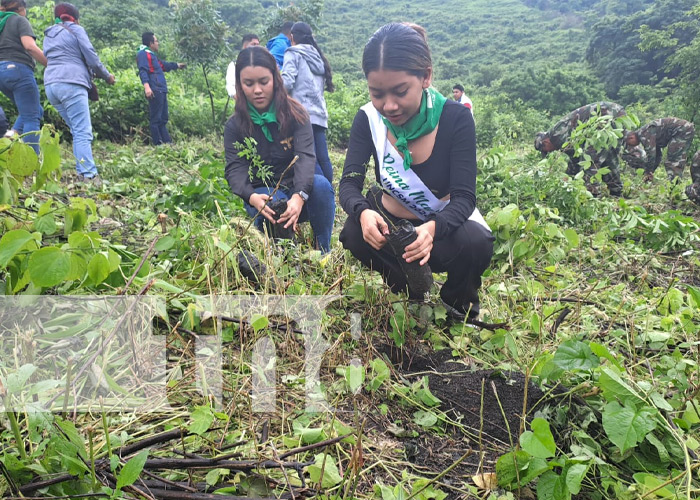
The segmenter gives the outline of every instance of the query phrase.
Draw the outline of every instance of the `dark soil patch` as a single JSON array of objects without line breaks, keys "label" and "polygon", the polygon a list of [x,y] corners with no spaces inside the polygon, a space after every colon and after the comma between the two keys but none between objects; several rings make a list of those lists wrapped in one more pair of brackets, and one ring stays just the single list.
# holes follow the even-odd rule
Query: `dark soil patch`
[{"label": "dark soil patch", "polygon": [[403,440],[407,458],[419,468],[434,474],[441,473],[471,449],[471,454],[458,466],[442,479],[443,483],[458,485],[465,482],[471,483],[471,477],[478,472],[494,472],[496,459],[518,442],[520,432],[525,400],[525,420],[530,422],[536,409],[557,403],[556,396],[546,396],[541,389],[530,382],[525,392],[525,378],[524,373],[477,369],[459,360],[454,360],[450,349],[424,353],[409,352],[384,345],[378,349],[390,359],[405,378],[412,382],[423,376],[428,376],[430,392],[441,401],[439,408],[458,425],[450,425],[442,435],[416,426],[420,436]]}]

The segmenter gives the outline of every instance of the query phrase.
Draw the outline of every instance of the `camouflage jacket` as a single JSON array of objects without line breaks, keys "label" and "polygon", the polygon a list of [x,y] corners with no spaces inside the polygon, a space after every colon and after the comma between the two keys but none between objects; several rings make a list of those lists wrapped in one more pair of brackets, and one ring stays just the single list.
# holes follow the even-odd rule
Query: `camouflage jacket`
[{"label": "camouflage jacket", "polygon": [[586,105],[576,109],[561,119],[551,128],[547,134],[550,140],[556,149],[561,149],[563,144],[567,142],[573,130],[575,130],[579,123],[585,122],[598,113],[602,116],[612,115],[614,119],[626,114],[624,108],[618,104],[610,102],[598,102]]},{"label": "camouflage jacket", "polygon": [[694,124],[685,120],[673,117],[668,117],[654,120],[635,131],[639,138],[639,144],[635,146],[628,146],[625,142],[625,149],[622,155],[623,159],[633,168],[642,168],[648,171],[653,171],[658,164],[657,157],[660,153],[658,149],[668,146],[671,141],[677,142],[680,147],[689,146],[694,134]]}]

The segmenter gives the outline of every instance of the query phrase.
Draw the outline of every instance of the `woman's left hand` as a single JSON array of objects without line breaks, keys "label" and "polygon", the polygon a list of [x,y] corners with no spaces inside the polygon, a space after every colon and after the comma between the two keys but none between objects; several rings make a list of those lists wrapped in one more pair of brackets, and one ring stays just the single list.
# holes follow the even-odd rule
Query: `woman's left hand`
[{"label": "woman's left hand", "polygon": [[416,227],[417,239],[413,242],[405,247],[405,251],[402,256],[408,263],[420,259],[420,266],[424,265],[430,259],[431,251],[433,247],[433,240],[435,232],[435,221],[429,221]]},{"label": "woman's left hand", "polygon": [[304,201],[299,194],[295,193],[287,202],[287,210],[278,218],[278,223],[283,224],[285,228],[292,227],[294,231],[296,231],[298,219],[304,205]]}]

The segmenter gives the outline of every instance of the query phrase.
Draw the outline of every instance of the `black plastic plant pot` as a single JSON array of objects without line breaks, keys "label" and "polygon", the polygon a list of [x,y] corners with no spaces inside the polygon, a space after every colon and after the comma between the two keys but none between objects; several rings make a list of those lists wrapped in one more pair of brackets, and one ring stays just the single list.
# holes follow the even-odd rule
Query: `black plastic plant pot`
[{"label": "black plastic plant pot", "polygon": [[266,267],[256,256],[247,250],[243,250],[237,254],[237,262],[240,273],[243,276],[253,283],[259,283],[267,272]]},{"label": "black plastic plant pot", "polygon": [[430,289],[433,283],[433,276],[429,263],[421,266],[418,260],[408,263],[405,260],[402,256],[405,250],[405,247],[417,239],[417,234],[414,226],[408,220],[401,220],[395,226],[387,237],[387,240],[393,252],[396,256],[406,277],[408,285],[409,293],[409,297],[422,299]]},{"label": "black plastic plant pot", "polygon": [[[268,224],[269,234],[275,239],[294,239],[295,234],[292,226],[285,228],[284,225],[279,223],[275,224]],[[269,203],[268,205],[275,213],[274,217],[276,221],[280,219],[279,218],[287,209],[287,200],[281,200],[279,201]]]}]

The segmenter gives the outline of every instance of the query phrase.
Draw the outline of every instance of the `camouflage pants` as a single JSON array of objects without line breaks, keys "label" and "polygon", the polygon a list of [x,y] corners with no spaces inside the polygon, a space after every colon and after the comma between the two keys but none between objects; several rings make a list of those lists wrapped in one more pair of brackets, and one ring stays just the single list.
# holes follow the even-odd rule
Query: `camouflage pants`
[{"label": "camouflage pants", "polygon": [[700,151],[698,151],[693,158],[690,169],[692,184],[687,187],[685,191],[689,199],[699,205],[700,205]]},{"label": "camouflage pants", "polygon": [[[619,171],[619,149],[613,148],[599,152],[592,150],[587,152],[590,156],[592,160],[591,164],[584,172],[584,179],[587,189],[595,196],[601,195],[601,188],[600,184],[592,179],[597,174],[599,169],[604,168],[608,168],[610,172],[602,176],[602,180],[607,184],[609,193],[613,196],[620,196],[622,192],[622,184]],[[576,158],[570,155],[568,167],[566,173],[572,176],[576,175],[581,169],[581,158]]]}]

